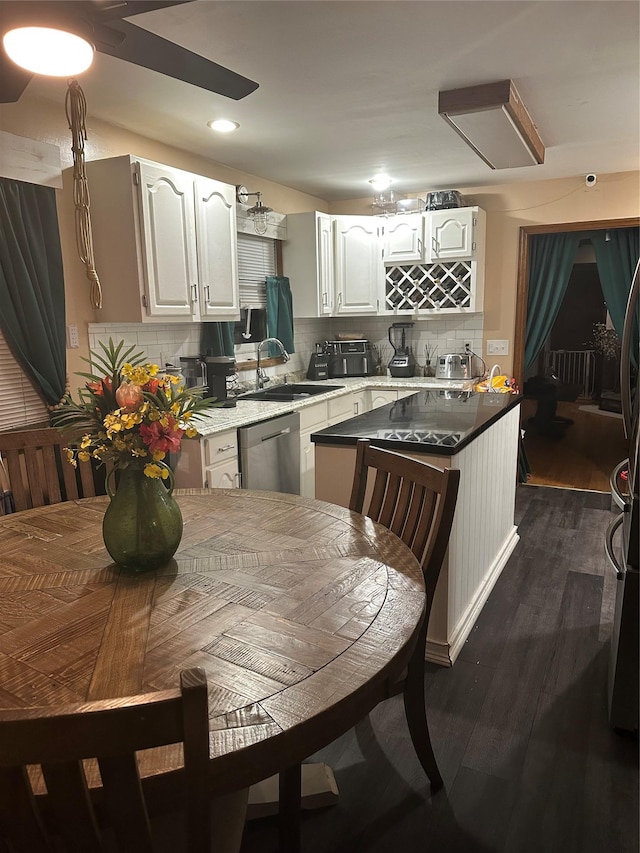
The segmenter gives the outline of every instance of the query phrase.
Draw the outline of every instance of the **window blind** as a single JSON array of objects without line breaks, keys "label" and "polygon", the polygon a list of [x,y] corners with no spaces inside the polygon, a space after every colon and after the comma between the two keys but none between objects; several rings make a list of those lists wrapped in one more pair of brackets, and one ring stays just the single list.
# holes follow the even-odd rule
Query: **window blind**
[{"label": "window blind", "polygon": [[49,417],[45,402],[36,390],[34,386],[12,354],[1,330],[0,331],[0,375],[2,379],[0,386],[0,432],[19,428],[29,425],[48,423]]},{"label": "window blind", "polygon": [[241,307],[266,308],[266,287],[265,280],[267,276],[276,275],[276,243],[274,239],[240,232],[237,236],[238,268],[240,303]]}]

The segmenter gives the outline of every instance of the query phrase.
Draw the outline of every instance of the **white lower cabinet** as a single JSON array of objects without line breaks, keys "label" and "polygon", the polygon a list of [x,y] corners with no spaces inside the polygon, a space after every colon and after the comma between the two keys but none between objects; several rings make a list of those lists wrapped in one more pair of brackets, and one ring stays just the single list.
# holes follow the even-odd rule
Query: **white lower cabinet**
[{"label": "white lower cabinet", "polygon": [[398,394],[397,390],[392,390],[370,389],[370,409],[372,410],[387,404],[387,403],[396,401],[398,398]]},{"label": "white lower cabinet", "polygon": [[300,473],[301,495],[306,497],[313,498],[315,494],[315,447],[310,438],[311,434],[325,428],[328,424],[328,407],[326,401],[300,409]]},{"label": "white lower cabinet", "polygon": [[231,429],[210,436],[191,440],[183,440],[182,447],[174,472],[176,488],[240,488],[240,479],[237,440],[237,430]]}]

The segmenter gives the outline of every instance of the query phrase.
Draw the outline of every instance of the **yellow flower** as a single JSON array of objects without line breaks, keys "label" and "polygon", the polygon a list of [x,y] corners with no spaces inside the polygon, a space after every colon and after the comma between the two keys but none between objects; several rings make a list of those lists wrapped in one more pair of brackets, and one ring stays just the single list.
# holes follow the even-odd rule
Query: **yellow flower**
[{"label": "yellow flower", "polygon": [[92,439],[90,435],[84,435],[82,438],[80,446],[83,449],[85,449],[91,445],[92,441]]},{"label": "yellow flower", "polygon": [[187,426],[185,430],[185,434],[186,434],[188,438],[193,438],[197,436],[198,432],[195,428],[191,426]]},{"label": "yellow flower", "polygon": [[165,457],[165,452],[160,450],[155,450],[152,454],[153,459],[156,461],[162,461]]},{"label": "yellow flower", "polygon": [[156,464],[147,464],[144,469],[144,473],[147,477],[154,478],[158,478],[167,479],[169,475],[168,470]]},{"label": "yellow flower", "polygon": [[86,451],[81,449],[78,453],[78,459],[83,462],[86,462],[90,460],[90,454]]}]

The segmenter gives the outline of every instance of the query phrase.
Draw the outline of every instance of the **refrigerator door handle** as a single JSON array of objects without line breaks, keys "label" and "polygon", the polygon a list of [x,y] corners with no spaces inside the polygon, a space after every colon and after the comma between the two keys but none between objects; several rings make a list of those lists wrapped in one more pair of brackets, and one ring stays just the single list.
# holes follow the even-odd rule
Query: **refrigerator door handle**
[{"label": "refrigerator door handle", "polygon": [[625,513],[621,513],[614,518],[608,526],[605,536],[605,542],[604,544],[606,556],[614,569],[618,580],[624,579],[626,572],[624,566],[621,566],[614,552],[613,545],[613,538],[617,530],[622,525]]},{"label": "refrigerator door handle", "polygon": [[634,319],[638,303],[640,288],[640,259],[636,266],[628,298],[621,344],[620,376],[621,386],[621,404],[625,434],[627,438],[631,439],[633,426],[630,378],[631,364],[631,341],[634,324]]},{"label": "refrigerator door handle", "polygon": [[620,490],[618,484],[618,478],[622,470],[628,467],[629,463],[629,459],[625,459],[618,464],[613,470],[610,476],[610,486],[613,499],[617,506],[623,511],[627,505],[627,498]]}]

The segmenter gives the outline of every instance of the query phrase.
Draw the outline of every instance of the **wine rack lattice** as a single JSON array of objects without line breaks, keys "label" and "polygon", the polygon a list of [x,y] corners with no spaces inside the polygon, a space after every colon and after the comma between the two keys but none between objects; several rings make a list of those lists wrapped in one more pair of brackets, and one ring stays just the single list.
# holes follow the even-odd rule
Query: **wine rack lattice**
[{"label": "wine rack lattice", "polygon": [[471,262],[459,261],[424,265],[419,264],[387,267],[385,279],[385,309],[390,310],[451,309],[472,308],[472,269]]}]

